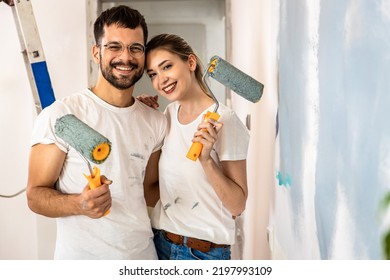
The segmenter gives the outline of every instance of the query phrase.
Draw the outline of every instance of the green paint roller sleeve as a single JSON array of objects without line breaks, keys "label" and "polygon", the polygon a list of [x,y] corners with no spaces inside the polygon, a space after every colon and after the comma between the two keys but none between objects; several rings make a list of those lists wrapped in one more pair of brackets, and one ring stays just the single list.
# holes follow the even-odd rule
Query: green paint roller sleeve
[{"label": "green paint roller sleeve", "polygon": [[111,151],[111,143],[108,139],[92,128],[80,120],[72,114],[67,114],[57,119],[55,125],[55,134],[66,142],[75,149],[86,158],[93,162],[97,164],[104,162],[109,155]]},{"label": "green paint roller sleeve", "polygon": [[260,100],[263,92],[264,85],[259,82],[253,78],[232,65],[218,56],[214,55],[210,60],[214,67],[209,70],[209,76],[219,82],[247,100],[254,103]]},{"label": "green paint roller sleeve", "polygon": [[[77,151],[86,161],[90,170],[91,174],[89,175],[84,174],[89,183],[90,190],[101,186],[100,173],[100,169],[95,166],[92,171],[88,160],[97,164],[99,164],[105,161],[111,152],[111,142],[105,137],[72,114],[67,114],[57,119],[55,125],[55,134],[62,139]],[[105,216],[109,214],[111,210],[107,210]]]}]

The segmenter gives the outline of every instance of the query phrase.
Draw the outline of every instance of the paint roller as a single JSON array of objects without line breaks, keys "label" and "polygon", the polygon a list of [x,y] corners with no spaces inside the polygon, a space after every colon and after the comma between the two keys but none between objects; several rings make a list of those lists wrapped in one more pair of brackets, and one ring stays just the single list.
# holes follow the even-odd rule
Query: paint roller
[{"label": "paint roller", "polygon": [[[239,95],[245,98],[245,99],[254,103],[258,102],[262,96],[264,85],[232,65],[218,56],[214,55],[211,59],[203,75],[202,79],[213,99],[216,105],[213,112],[207,112],[204,118],[205,123],[210,119],[216,120],[217,122],[220,116],[217,112],[219,105],[218,101],[206,82],[206,77],[210,76]],[[195,162],[199,156],[203,146],[200,142],[193,142],[186,156]]]},{"label": "paint roller", "polygon": [[[81,157],[87,164],[90,174],[90,175],[83,174],[88,180],[90,189],[94,189],[98,187],[102,184],[100,178],[100,169],[96,166],[92,169],[90,161],[97,164],[103,163],[109,155],[111,151],[111,143],[107,138],[83,122],[74,115],[72,114],[67,114],[57,119],[55,125],[55,134],[62,139],[77,151]],[[107,216],[109,211],[105,212]]]}]

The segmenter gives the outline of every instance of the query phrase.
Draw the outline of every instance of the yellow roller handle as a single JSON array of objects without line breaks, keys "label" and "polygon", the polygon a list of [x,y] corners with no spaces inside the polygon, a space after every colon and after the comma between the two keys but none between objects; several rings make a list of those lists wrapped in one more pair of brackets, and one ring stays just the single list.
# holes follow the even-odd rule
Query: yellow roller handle
[{"label": "yellow roller handle", "polygon": [[[186,156],[188,158],[194,161],[196,161],[198,158],[202,150],[203,146],[200,142],[193,142]],[[214,120],[217,122],[220,116],[218,113],[208,111],[205,116],[204,121],[204,122],[208,122],[210,118]]]},{"label": "yellow roller handle", "polygon": [[[87,179],[89,183],[89,186],[91,190],[101,186],[102,184],[100,178],[100,170],[98,167],[94,166],[93,169],[93,177],[92,175],[88,175],[84,174],[84,175]],[[109,214],[110,210],[107,210],[105,214],[104,214],[105,216]]]},{"label": "yellow roller handle", "polygon": [[94,189],[98,187],[102,184],[100,178],[100,170],[97,166],[93,167],[93,175],[88,175],[84,174],[84,175],[87,179],[89,183],[90,189]]}]

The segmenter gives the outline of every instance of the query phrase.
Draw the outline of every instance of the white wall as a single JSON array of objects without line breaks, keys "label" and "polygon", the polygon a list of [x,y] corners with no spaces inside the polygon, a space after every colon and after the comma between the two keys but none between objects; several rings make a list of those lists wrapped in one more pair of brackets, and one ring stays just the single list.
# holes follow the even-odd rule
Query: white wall
[{"label": "white wall", "polygon": [[[13,194],[22,189],[26,186],[30,134],[36,113],[33,103],[32,95],[22,55],[16,27],[11,8],[4,3],[0,3],[0,17],[1,21],[0,36],[1,40],[0,53],[0,127],[1,131],[0,144],[2,148],[0,152],[0,173],[2,180],[0,187],[0,194]],[[85,31],[86,21],[85,1],[73,0],[62,1],[58,0],[34,0],[32,3],[56,99],[87,86],[87,55]],[[55,231],[54,220],[35,215],[27,208],[25,192],[15,198],[8,199],[0,198],[0,221],[1,225],[0,238],[0,259],[51,259],[53,252],[53,243]]]},{"label": "white wall", "polygon": [[389,89],[390,85],[390,0],[372,0],[282,0],[281,5],[280,56],[279,68],[280,94],[279,112],[280,120],[280,144],[279,185],[276,189],[276,195],[273,220],[276,238],[285,257],[292,259],[382,259],[382,219],[380,211],[381,200],[389,190],[390,130],[387,122],[390,103]]},{"label": "white wall", "polygon": [[267,259],[271,258],[268,240],[267,228],[269,221],[269,210],[275,184],[274,158],[275,154],[276,117],[278,97],[277,92],[277,46],[279,1],[271,0],[232,0],[230,9],[231,13],[231,48],[230,61],[237,67],[265,85],[262,97],[258,103],[254,104],[233,93],[232,98],[232,106],[245,124],[247,114],[250,114],[251,136],[247,162],[248,176],[248,187],[249,195],[246,209],[242,217],[243,229],[243,259]]},{"label": "white wall", "polygon": [[[0,188],[0,194],[4,194],[9,195],[15,193],[24,188],[25,184],[27,165],[27,158],[29,133],[32,125],[33,108],[31,105],[32,100],[31,95],[27,95],[26,90],[28,83],[27,77],[24,74],[24,63],[21,57],[16,58],[14,54],[20,54],[20,49],[18,46],[18,38],[11,11],[7,5],[3,4],[0,7],[0,17],[5,28],[0,28],[0,36],[2,39],[2,44],[0,54],[0,61],[2,61],[0,69],[0,84],[1,88],[0,93],[0,112],[1,116],[0,121],[0,129],[1,133],[0,144],[3,148],[0,151],[0,156],[3,160],[0,161],[0,166],[2,182]],[[35,221],[34,217],[27,209],[23,195],[13,199],[8,199],[0,198],[0,220],[1,224],[0,243],[0,258],[3,259],[35,258],[37,245],[35,227]],[[22,238],[26,232],[30,232],[29,236]],[[17,117],[22,114],[24,117]]]}]

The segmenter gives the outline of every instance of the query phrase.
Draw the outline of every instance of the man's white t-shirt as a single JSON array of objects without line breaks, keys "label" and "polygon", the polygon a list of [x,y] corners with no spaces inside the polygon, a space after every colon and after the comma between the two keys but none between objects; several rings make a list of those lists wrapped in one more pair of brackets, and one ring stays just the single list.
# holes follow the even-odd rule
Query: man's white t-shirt
[{"label": "man's white t-shirt", "polygon": [[72,114],[110,140],[112,144],[112,149],[108,158],[102,164],[96,165],[101,169],[101,173],[114,182],[109,186],[112,198],[112,206],[108,215],[98,219],[93,219],[86,216],[73,216],[57,218],[57,234],[55,254],[55,259],[157,259],[153,241],[153,235],[144,197],[143,184],[146,166],[151,154],[161,148],[167,127],[167,121],[163,114],[147,106],[136,100],[132,106],[125,108],[115,107],[98,98],[91,90],[86,89],[80,92],[56,102],[46,108],[38,115],[33,132],[31,145],[54,143],[67,154],[64,166],[57,184],[57,189],[64,194],[81,193],[88,183],[83,174],[89,174],[87,165],[77,152],[60,138],[55,135],[54,126],[56,119],[66,114]]}]

